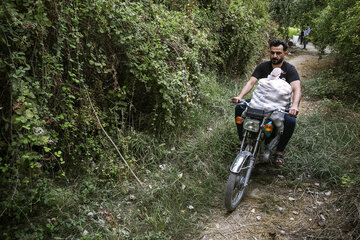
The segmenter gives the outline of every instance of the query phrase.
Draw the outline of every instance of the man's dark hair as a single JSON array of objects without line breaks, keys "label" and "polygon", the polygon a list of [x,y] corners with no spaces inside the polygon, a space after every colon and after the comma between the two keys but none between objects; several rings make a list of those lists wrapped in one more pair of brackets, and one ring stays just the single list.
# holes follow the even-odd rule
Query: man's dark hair
[{"label": "man's dark hair", "polygon": [[269,46],[270,44],[270,48],[274,46],[275,47],[279,47],[277,46],[283,45],[283,48],[284,52],[287,51],[288,48],[288,44],[282,39],[274,39],[270,42]]}]

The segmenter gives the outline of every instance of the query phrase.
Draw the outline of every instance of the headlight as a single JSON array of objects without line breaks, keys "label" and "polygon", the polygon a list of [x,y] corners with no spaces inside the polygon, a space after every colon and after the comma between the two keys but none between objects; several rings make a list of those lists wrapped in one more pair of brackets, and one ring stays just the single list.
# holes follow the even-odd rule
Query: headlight
[{"label": "headlight", "polygon": [[260,121],[253,119],[245,119],[244,122],[243,128],[249,131],[256,132],[258,132],[259,131]]}]

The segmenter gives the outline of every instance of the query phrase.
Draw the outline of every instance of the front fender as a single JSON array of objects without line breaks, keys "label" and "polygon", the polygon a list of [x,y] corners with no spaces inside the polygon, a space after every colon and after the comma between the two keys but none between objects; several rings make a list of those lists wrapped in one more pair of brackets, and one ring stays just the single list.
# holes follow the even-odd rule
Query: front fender
[{"label": "front fender", "polygon": [[237,174],[239,173],[246,159],[252,155],[250,152],[246,151],[241,151],[236,157],[231,167],[230,166],[230,171]]}]

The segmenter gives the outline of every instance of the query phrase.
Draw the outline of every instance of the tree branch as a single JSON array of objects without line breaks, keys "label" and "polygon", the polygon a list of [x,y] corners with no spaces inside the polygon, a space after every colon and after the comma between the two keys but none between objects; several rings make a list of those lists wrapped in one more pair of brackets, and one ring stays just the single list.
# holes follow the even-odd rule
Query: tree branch
[{"label": "tree branch", "polygon": [[86,92],[88,100],[89,100],[91,107],[96,118],[101,128],[104,133],[116,150],[118,154],[122,160],[126,165],[132,174],[139,183],[141,185],[143,184],[136,175],[131,168],[128,163],[125,159],[120,152],[118,148],[111,138],[108,134],[103,127],[99,118],[94,108],[90,97],[88,92],[86,88],[84,88]]}]

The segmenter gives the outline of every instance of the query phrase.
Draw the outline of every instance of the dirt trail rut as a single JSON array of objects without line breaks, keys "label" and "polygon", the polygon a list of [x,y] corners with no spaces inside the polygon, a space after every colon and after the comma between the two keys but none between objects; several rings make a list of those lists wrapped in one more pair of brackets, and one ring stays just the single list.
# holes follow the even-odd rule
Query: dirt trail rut
[{"label": "dirt trail rut", "polygon": [[[324,206],[328,206],[337,199],[336,193],[329,191],[321,191],[321,186],[316,183],[303,183],[299,185],[294,184],[294,181],[290,181],[281,175],[281,171],[268,165],[256,167],[253,172],[247,195],[235,211],[229,214],[225,209],[218,209],[210,219],[215,219],[207,225],[199,237],[193,239],[205,240],[228,239],[250,239],[254,240],[267,239],[304,239],[299,237],[304,231],[317,235],[316,233],[327,223],[326,215],[322,213]],[[304,50],[299,47],[293,47],[290,51],[287,61],[294,65],[297,69],[300,75],[301,81],[306,81],[320,71],[327,68],[331,62],[331,58],[327,57],[320,59],[315,48],[310,43],[307,50]],[[316,110],[317,103],[311,102],[303,95],[299,117],[307,113],[311,110]]]}]

